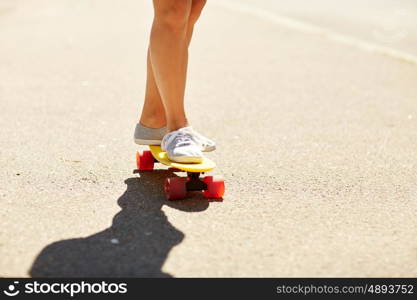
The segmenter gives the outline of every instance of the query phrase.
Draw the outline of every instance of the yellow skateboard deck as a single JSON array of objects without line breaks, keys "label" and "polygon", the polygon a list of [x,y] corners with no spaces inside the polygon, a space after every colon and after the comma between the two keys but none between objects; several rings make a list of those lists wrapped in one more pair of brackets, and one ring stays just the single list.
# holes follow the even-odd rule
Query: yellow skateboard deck
[{"label": "yellow skateboard deck", "polygon": [[162,150],[160,146],[153,146],[149,146],[149,147],[153,157],[161,163],[167,166],[188,172],[206,172],[210,171],[215,168],[216,164],[211,160],[204,156],[202,163],[179,163],[171,161],[168,157],[166,152]]}]

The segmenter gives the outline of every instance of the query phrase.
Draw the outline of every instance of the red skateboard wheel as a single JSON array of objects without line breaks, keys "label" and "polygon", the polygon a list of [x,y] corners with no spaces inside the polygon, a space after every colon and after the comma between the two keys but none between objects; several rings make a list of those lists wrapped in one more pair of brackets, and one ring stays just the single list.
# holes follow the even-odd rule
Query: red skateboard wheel
[{"label": "red skateboard wheel", "polygon": [[181,177],[173,177],[165,179],[164,189],[167,200],[177,200],[184,199],[186,196],[187,191],[186,186],[187,178]]},{"label": "red skateboard wheel", "polygon": [[212,176],[208,176],[204,177],[203,181],[207,184],[207,189],[203,191],[203,193],[204,197],[209,198],[220,199],[223,197],[225,190],[225,186],[223,177],[219,175],[216,175]]},{"label": "red skateboard wheel", "polygon": [[137,169],[141,171],[149,170],[153,170],[154,166],[154,159],[151,152],[149,151],[143,151],[142,153],[138,152],[136,153],[136,157]]}]

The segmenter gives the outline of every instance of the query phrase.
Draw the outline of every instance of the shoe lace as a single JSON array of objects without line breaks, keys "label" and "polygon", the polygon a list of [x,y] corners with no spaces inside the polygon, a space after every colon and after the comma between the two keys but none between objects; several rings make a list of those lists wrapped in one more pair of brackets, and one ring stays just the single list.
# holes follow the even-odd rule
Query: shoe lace
[{"label": "shoe lace", "polygon": [[177,134],[173,134],[170,136],[169,137],[167,141],[167,144],[171,144],[171,142],[174,142],[175,147],[183,146],[187,146],[191,144],[193,140],[191,135],[189,133],[185,133],[179,132]]},{"label": "shoe lace", "polygon": [[186,146],[190,145],[193,140],[191,135],[189,134],[184,134],[182,133],[178,135],[176,141],[175,139],[176,145],[177,146]]},{"label": "shoe lace", "polygon": [[207,146],[207,143],[205,139],[199,133],[194,130],[190,128],[186,131],[190,134],[191,139],[198,144],[199,144],[203,146]]}]

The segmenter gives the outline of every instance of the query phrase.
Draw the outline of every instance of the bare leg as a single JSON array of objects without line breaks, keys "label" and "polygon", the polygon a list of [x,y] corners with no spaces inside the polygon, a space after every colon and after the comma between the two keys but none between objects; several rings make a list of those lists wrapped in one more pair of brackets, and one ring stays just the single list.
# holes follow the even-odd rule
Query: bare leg
[{"label": "bare leg", "polygon": [[147,59],[147,76],[146,85],[145,98],[140,119],[140,123],[148,127],[153,128],[159,128],[167,125],[165,114],[165,111],[160,94],[155,81],[153,73],[152,66],[150,60],[150,52],[148,48]]},{"label": "bare leg", "polygon": [[[174,130],[188,125],[184,109],[184,94],[188,56],[188,49],[191,39],[194,25],[198,19],[207,0],[165,0],[162,1],[154,0],[155,14],[155,18],[152,29],[150,46],[148,51],[147,66],[147,77],[145,99],[140,121],[145,126],[156,128],[168,125],[168,130]],[[165,95],[165,101],[161,95]]]}]

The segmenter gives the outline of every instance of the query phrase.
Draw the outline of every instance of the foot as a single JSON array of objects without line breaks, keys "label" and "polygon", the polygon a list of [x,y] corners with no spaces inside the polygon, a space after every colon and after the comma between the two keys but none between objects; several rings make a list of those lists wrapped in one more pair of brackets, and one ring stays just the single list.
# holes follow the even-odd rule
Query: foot
[{"label": "foot", "polygon": [[206,137],[202,135],[196,131],[190,126],[184,128],[186,131],[190,133],[197,144],[200,145],[201,151],[206,152],[210,152],[215,150],[216,148],[216,146],[215,142]]},{"label": "foot", "polygon": [[184,127],[166,134],[163,139],[161,145],[162,149],[167,152],[168,158],[172,161],[183,163],[202,163],[203,157],[199,144],[197,144],[192,135],[188,132],[187,127]]},{"label": "foot", "polygon": [[134,134],[134,140],[136,144],[143,145],[160,145],[162,140],[164,136],[167,132],[167,128],[165,126],[160,128],[152,128],[145,126],[140,123],[139,122],[136,126]]},{"label": "foot", "polygon": [[[138,122],[135,129],[134,138],[135,143],[142,145],[160,145],[164,136],[167,132],[167,128],[165,126],[160,128],[153,128],[147,127]],[[216,148],[214,141],[210,140],[194,130],[191,126],[182,128],[192,135],[195,142],[200,146],[200,150],[204,152],[214,151]]]}]

